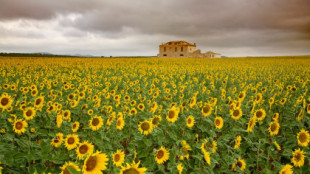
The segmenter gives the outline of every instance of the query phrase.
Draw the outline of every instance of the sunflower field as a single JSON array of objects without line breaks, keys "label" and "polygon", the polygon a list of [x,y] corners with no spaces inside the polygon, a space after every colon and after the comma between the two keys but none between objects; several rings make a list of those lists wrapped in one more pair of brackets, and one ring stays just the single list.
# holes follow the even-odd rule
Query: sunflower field
[{"label": "sunflower field", "polygon": [[174,59],[140,58],[0,58],[0,173],[51,173],[74,174],[83,173],[87,174],[106,173],[112,174],[191,173],[195,174],[202,173],[282,173],[310,173],[310,133],[310,56],[298,56],[293,57],[235,58],[211,59],[195,58]]}]

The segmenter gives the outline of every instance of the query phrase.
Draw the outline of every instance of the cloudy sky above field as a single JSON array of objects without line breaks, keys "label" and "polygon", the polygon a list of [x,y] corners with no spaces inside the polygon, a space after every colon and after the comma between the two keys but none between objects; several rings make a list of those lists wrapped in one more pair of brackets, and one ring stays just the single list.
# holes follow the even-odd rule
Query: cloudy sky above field
[{"label": "cloudy sky above field", "polygon": [[227,56],[255,56],[278,55],[310,55],[310,0],[304,0],[118,0],[68,0],[64,1],[44,0],[2,0],[0,7],[0,52],[48,52],[56,54],[89,54],[99,56],[150,56],[158,54],[158,45],[171,40],[184,40],[192,43],[196,43],[198,48],[204,52],[210,50],[221,53]]}]

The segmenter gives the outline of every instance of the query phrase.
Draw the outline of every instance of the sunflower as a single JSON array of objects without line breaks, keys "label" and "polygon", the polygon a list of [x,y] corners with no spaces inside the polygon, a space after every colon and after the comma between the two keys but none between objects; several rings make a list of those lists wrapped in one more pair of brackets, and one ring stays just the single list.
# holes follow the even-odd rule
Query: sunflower
[{"label": "sunflower", "polygon": [[62,115],[63,113],[63,119],[66,120],[70,120],[71,112],[70,110],[67,110],[63,111]]},{"label": "sunflower", "polygon": [[129,111],[129,115],[133,115],[137,113],[137,110],[134,108],[133,108]]},{"label": "sunflower", "polygon": [[194,125],[195,121],[194,117],[190,115],[190,117],[189,115],[187,119],[186,120],[186,126],[190,128],[192,128]]},{"label": "sunflower", "polygon": [[234,110],[236,108],[236,104],[235,103],[231,103],[229,109],[230,112]]},{"label": "sunflower", "polygon": [[257,121],[255,117],[251,117],[253,118],[250,118],[249,122],[247,124],[247,132],[252,132],[255,125],[256,125],[256,121]]},{"label": "sunflower", "polygon": [[212,164],[211,163],[210,152],[204,152],[203,155],[204,153],[204,158],[208,165]]},{"label": "sunflower", "polygon": [[113,164],[119,167],[120,165],[121,167],[124,162],[125,155],[123,151],[119,150],[116,151],[118,152],[115,152],[112,156],[113,160]]},{"label": "sunflower", "polygon": [[100,153],[100,151],[98,151],[95,153],[87,156],[87,157],[84,162],[83,169],[83,173],[85,174],[102,173],[101,171],[107,169],[107,163],[108,159],[106,154],[104,153]]},{"label": "sunflower", "polygon": [[29,127],[28,126],[27,122],[22,120],[23,119],[17,119],[19,120],[15,120],[13,127],[13,128],[15,132],[15,133],[20,134],[25,132],[26,131],[25,127]]},{"label": "sunflower", "polygon": [[127,163],[126,162],[127,167],[122,166],[121,169],[120,174],[145,174],[145,172],[147,169],[143,167],[144,168],[139,168],[140,162],[140,161],[137,163],[136,163],[133,161],[131,165]]},{"label": "sunflower", "polygon": [[262,100],[262,95],[263,94],[259,93],[256,95],[255,102],[258,103]]},{"label": "sunflower", "polygon": [[217,116],[214,121],[214,126],[215,124],[216,129],[222,129],[224,121],[223,121],[222,117]]},{"label": "sunflower", "polygon": [[162,118],[160,115],[156,115],[152,118],[151,123],[152,121],[152,127],[154,128],[158,127],[159,123],[160,120],[161,122]]},{"label": "sunflower", "polygon": [[62,143],[62,141],[56,138],[57,139],[52,139],[51,144],[53,146],[56,148],[58,148]]},{"label": "sunflower", "polygon": [[90,108],[87,112],[88,115],[92,115],[94,111],[91,109]]},{"label": "sunflower", "polygon": [[215,153],[217,149],[217,144],[216,140],[213,140],[212,143],[212,153]]},{"label": "sunflower", "polygon": [[8,93],[3,93],[0,98],[0,108],[2,108],[2,112],[3,111],[8,108],[10,107],[13,102],[13,101],[12,97],[7,94]]},{"label": "sunflower", "polygon": [[63,133],[59,132],[61,133],[57,133],[56,136],[56,138],[62,142],[63,140]]},{"label": "sunflower", "polygon": [[92,131],[96,131],[100,129],[103,125],[103,121],[102,117],[98,116],[94,116],[93,118],[89,120],[89,125],[92,130]]},{"label": "sunflower", "polygon": [[168,115],[166,117],[167,121],[173,123],[178,119],[179,109],[180,108],[173,107],[168,111]]},{"label": "sunflower", "polygon": [[79,138],[78,135],[74,134],[71,134],[67,135],[67,136],[65,140],[65,146],[66,146],[68,150],[72,150],[72,149],[76,148],[79,142]]},{"label": "sunflower", "polygon": [[235,149],[236,149],[240,147],[242,138],[241,137],[239,134],[235,140],[234,150]]},{"label": "sunflower", "polygon": [[36,111],[33,107],[30,107],[26,108],[23,112],[23,117],[27,120],[31,120],[35,117],[36,113]]},{"label": "sunflower", "polygon": [[279,174],[293,174],[293,168],[292,170],[293,166],[289,164],[286,164],[284,167],[283,166],[279,172]]},{"label": "sunflower", "polygon": [[274,98],[272,97],[270,97],[269,101],[270,107],[274,102]]},{"label": "sunflower", "polygon": [[276,142],[278,141],[274,141],[274,145],[275,145],[278,151],[281,151],[281,146]]},{"label": "sunflower", "polygon": [[202,108],[201,113],[202,111],[203,116],[206,117],[210,116],[212,111],[212,108],[210,104],[206,103]]},{"label": "sunflower", "polygon": [[59,113],[56,117],[56,124],[58,128],[60,128],[62,124],[63,120],[63,116],[60,114]]},{"label": "sunflower", "polygon": [[147,135],[152,132],[153,127],[151,122],[150,121],[144,120],[144,121],[139,123],[139,130],[142,134]]},{"label": "sunflower", "polygon": [[212,142],[212,144],[207,141],[207,139],[204,139],[204,141],[200,147],[200,149],[201,149],[203,153],[208,152],[210,152],[206,149],[208,148],[212,148],[212,153],[215,153],[217,149],[217,143],[214,139]]},{"label": "sunflower", "polygon": [[310,104],[309,105],[308,103],[307,108],[306,110],[308,114],[310,114]]},{"label": "sunflower", "polygon": [[179,173],[180,174],[182,173],[183,169],[182,163],[180,163],[177,165],[177,169]]},{"label": "sunflower", "polygon": [[121,117],[117,119],[116,123],[116,127],[118,130],[122,130],[124,127],[125,123],[123,117]]},{"label": "sunflower", "polygon": [[304,161],[305,155],[304,157],[305,152],[299,149],[298,149],[293,152],[293,156],[291,160],[291,161],[294,165],[296,167],[302,167],[304,165]]},{"label": "sunflower", "polygon": [[136,101],[134,100],[130,102],[130,106],[132,106],[132,107],[136,105]]},{"label": "sunflower", "polygon": [[124,118],[123,113],[122,112],[118,112],[117,116],[117,120],[119,118]]},{"label": "sunflower", "polygon": [[308,146],[308,145],[310,141],[310,137],[309,132],[303,129],[297,134],[297,136],[298,144],[305,147]]},{"label": "sunflower", "polygon": [[286,103],[287,99],[285,98],[283,98],[280,102],[281,105],[284,105]]},{"label": "sunflower", "polygon": [[73,123],[71,128],[72,132],[77,132],[77,130],[78,130],[80,125],[79,122],[78,123],[77,121]]},{"label": "sunflower", "polygon": [[200,149],[201,149],[203,153],[207,152],[207,148],[206,150],[207,146],[207,142],[208,143],[207,139],[204,139],[204,141],[201,146]]},{"label": "sunflower", "polygon": [[157,111],[158,106],[157,102],[153,102],[151,106],[151,111],[149,112],[154,113],[155,113],[156,109]]},{"label": "sunflower", "polygon": [[80,169],[75,163],[69,162],[65,162],[65,164],[61,167],[59,168],[62,170],[60,174],[69,174],[70,173],[68,169],[68,168],[72,168],[77,171],[80,171]]},{"label": "sunflower", "polygon": [[35,107],[40,110],[41,110],[42,106],[43,108],[44,101],[44,97],[42,96],[38,97],[37,97],[34,102],[34,107]]},{"label": "sunflower", "polygon": [[242,110],[239,108],[233,108],[235,109],[231,110],[230,115],[231,113],[231,117],[235,120],[238,120],[242,115]]},{"label": "sunflower", "polygon": [[94,146],[87,141],[83,141],[85,142],[79,144],[78,148],[76,150],[77,155],[79,159],[82,159],[84,156],[92,154],[94,149]]},{"label": "sunflower", "polygon": [[71,108],[75,108],[79,103],[79,101],[73,100],[69,102],[71,103],[70,104]]},{"label": "sunflower", "polygon": [[83,91],[78,94],[78,99],[82,99],[85,98],[85,91],[84,93]]},{"label": "sunflower", "polygon": [[190,146],[189,146],[185,140],[184,139],[181,143],[182,147],[180,150],[182,154],[180,157],[181,161],[182,159],[183,161],[184,157],[188,159],[189,159],[189,152],[188,151],[192,150]]},{"label": "sunflower", "polygon": [[242,92],[238,95],[238,99],[239,101],[243,101],[246,95],[246,93],[244,91]]},{"label": "sunflower", "polygon": [[161,164],[165,162],[169,159],[169,151],[167,150],[163,147],[159,148],[161,149],[158,149],[155,155],[155,159],[158,164]]},{"label": "sunflower", "polygon": [[113,113],[109,115],[107,121],[107,125],[109,125],[110,126],[113,122],[116,116],[116,114],[114,111]]},{"label": "sunflower", "polygon": [[235,170],[236,172],[236,167],[239,167],[241,171],[244,171],[246,167],[246,164],[244,160],[240,158],[238,158],[237,160],[236,158],[236,163],[234,163],[232,167],[234,172]]},{"label": "sunflower", "polygon": [[145,107],[144,104],[140,103],[138,106],[138,109],[141,111],[143,111]]},{"label": "sunflower", "polygon": [[280,127],[280,124],[276,121],[270,123],[270,127],[268,129],[270,133],[271,136],[277,135],[279,131]]},{"label": "sunflower", "polygon": [[192,97],[189,104],[190,108],[193,108],[196,104],[196,102],[197,100],[195,95],[194,97]]},{"label": "sunflower", "polygon": [[260,121],[264,119],[266,115],[266,113],[264,109],[260,109],[258,110],[254,113],[254,117],[256,117],[257,121]]},{"label": "sunflower", "polygon": [[279,117],[279,113],[274,113],[274,116],[273,114],[272,118],[274,121],[278,121]]},{"label": "sunflower", "polygon": [[301,109],[297,117],[298,122],[299,121],[303,119],[304,111],[305,110]]},{"label": "sunflower", "polygon": [[211,98],[210,101],[212,103],[210,103],[213,108],[215,106],[217,102],[217,98]]}]

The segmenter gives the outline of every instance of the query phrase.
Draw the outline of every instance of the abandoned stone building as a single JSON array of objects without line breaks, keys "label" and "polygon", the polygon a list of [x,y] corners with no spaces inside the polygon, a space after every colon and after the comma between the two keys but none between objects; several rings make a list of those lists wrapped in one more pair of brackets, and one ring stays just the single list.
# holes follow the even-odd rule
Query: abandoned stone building
[{"label": "abandoned stone building", "polygon": [[201,51],[200,49],[196,49],[196,43],[192,44],[185,41],[169,41],[171,42],[164,43],[160,45],[159,46],[159,53],[157,56],[161,58],[221,58],[221,54],[209,51],[205,53],[201,53]]}]

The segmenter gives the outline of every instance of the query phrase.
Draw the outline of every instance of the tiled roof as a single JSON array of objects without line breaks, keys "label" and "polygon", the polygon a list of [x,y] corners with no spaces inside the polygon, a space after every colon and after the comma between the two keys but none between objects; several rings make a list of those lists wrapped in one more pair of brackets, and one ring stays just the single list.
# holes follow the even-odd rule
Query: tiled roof
[{"label": "tiled roof", "polygon": [[192,46],[197,46],[194,44],[192,44],[185,41],[172,41],[168,42],[164,44],[161,45],[177,45]]}]

